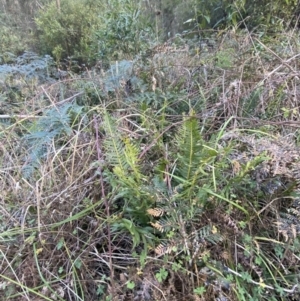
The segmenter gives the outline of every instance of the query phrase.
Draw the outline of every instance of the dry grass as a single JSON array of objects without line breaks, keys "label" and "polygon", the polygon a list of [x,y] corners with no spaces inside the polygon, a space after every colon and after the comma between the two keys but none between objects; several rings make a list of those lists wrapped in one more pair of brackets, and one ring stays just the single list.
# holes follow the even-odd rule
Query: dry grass
[{"label": "dry grass", "polygon": [[[5,300],[105,300],[105,296],[114,296],[115,300],[200,300],[236,300],[247,288],[236,269],[241,266],[254,280],[246,285],[257,287],[263,286],[261,279],[273,289],[276,283],[293,296],[295,275],[291,282],[286,275],[299,272],[299,253],[296,247],[299,234],[299,225],[287,225],[278,215],[292,208],[299,213],[293,201],[298,198],[299,188],[298,156],[299,152],[299,81],[300,73],[298,62],[299,45],[293,32],[276,36],[273,41],[243,32],[231,32],[214,38],[215,44],[212,49],[207,42],[198,49],[198,44],[192,44],[188,53],[177,51],[157,54],[143,62],[137,60],[134,65],[134,75],[144,78],[145,85],[134,87],[133,99],[127,99],[128,93],[119,87],[112,93],[104,91],[105,84],[101,74],[89,72],[85,79],[72,75],[67,79],[48,85],[38,85],[27,92],[24,102],[12,112],[18,115],[1,125],[0,218],[0,291]],[[228,164],[224,178],[230,179],[238,176],[246,182],[232,183],[228,198],[251,214],[247,220],[242,211],[215,196],[211,197],[207,211],[191,227],[194,232],[209,225],[221,232],[222,240],[216,243],[205,242],[195,251],[194,236],[189,237],[185,250],[193,254],[192,265],[182,252],[156,255],[152,248],[144,255],[142,244],[135,245],[130,232],[113,226],[124,214],[123,204],[115,200],[115,193],[107,179],[110,166],[106,166],[103,142],[105,138],[103,110],[118,120],[117,132],[141,142],[139,152],[145,177],[151,175],[161,156],[165,158],[168,175],[163,179],[171,188],[172,158],[166,145],[160,144],[162,136],[172,146],[173,128],[182,122],[182,113],[187,114],[192,107],[195,111],[206,141],[215,135],[221,136],[216,145],[221,161]],[[75,102],[72,95],[81,93],[76,100],[91,102],[71,123],[73,130],[47,142],[45,154],[29,177],[24,176],[24,169],[32,163],[28,155],[34,146],[29,147],[24,136],[47,109],[61,110],[63,104]],[[246,164],[264,152],[269,159],[255,170],[257,177],[264,173],[266,179],[277,179],[284,185],[283,193],[276,185],[275,191],[268,190],[274,183],[258,182],[250,200],[248,192],[251,179],[243,174]],[[214,267],[210,262],[219,262],[231,268],[231,289],[217,281],[217,273],[227,276],[221,267]],[[169,275],[159,283],[157,275],[163,266]],[[200,297],[193,290],[205,286],[206,292]],[[264,279],[267,265],[274,279]],[[139,99],[145,101],[146,92],[150,100],[144,109]],[[231,144],[235,151],[229,156],[225,149]],[[159,245],[162,233],[156,233],[155,245]],[[214,183],[221,190],[229,183]],[[280,255],[271,251],[276,247],[285,254]],[[128,280],[136,285],[132,291],[128,286]],[[223,122],[227,122],[226,133],[222,131]],[[238,134],[246,130],[254,135]],[[287,147],[286,137],[292,137]],[[93,105],[94,99],[98,97],[99,102]]]}]

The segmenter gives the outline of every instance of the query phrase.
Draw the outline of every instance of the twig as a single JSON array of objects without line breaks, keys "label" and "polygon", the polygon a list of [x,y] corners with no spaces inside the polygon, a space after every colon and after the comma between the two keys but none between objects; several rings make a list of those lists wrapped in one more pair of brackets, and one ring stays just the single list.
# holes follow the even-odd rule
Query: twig
[{"label": "twig", "polygon": [[15,118],[24,119],[41,118],[43,116],[35,115],[20,115],[16,114],[18,115],[0,115],[0,119],[11,119]]}]

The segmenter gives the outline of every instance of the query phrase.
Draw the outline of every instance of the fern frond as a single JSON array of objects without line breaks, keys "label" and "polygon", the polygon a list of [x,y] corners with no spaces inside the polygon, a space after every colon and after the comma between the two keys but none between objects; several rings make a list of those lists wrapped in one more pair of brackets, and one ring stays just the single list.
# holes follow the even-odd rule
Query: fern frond
[{"label": "fern frond", "polygon": [[178,245],[175,241],[169,241],[167,245],[163,243],[159,244],[155,249],[155,253],[160,256],[163,255],[172,253],[174,250]]},{"label": "fern frond", "polygon": [[112,118],[106,111],[104,114],[104,121],[103,126],[105,131],[106,137],[105,142],[104,140],[105,152],[105,158],[107,163],[112,166],[119,166],[119,167],[125,175],[125,170],[127,170],[128,166],[125,155],[124,154],[124,145],[121,139],[121,137],[116,125],[116,121],[112,119]]},{"label": "fern frond", "polygon": [[108,164],[112,167],[115,175],[121,180],[129,186],[132,187],[139,185],[140,181],[143,177],[138,162],[139,148],[127,137],[122,137],[117,125],[117,121],[112,118],[107,112],[105,112],[103,126],[106,133],[106,137],[104,142],[105,152],[105,159]]},{"label": "fern frond", "polygon": [[142,175],[138,164],[139,160],[138,162],[139,151],[138,147],[132,143],[128,137],[126,137],[123,139],[125,146],[124,152],[126,159],[126,161],[129,166],[129,167],[133,172],[135,176],[135,177],[138,181],[140,180]]},{"label": "fern frond", "polygon": [[[290,208],[289,211],[291,214],[298,218],[299,221],[300,219],[300,212],[299,208]],[[300,225],[300,222],[299,223]]]},{"label": "fern frond", "polygon": [[162,215],[166,212],[163,209],[159,208],[151,208],[147,210],[147,213],[152,216],[157,217],[163,216]]},{"label": "fern frond", "polygon": [[158,230],[159,231],[163,233],[164,232],[168,231],[172,228],[174,228],[174,224],[173,222],[166,219],[162,219],[153,223],[154,222],[150,222],[151,226]]},{"label": "fern frond", "polygon": [[152,226],[156,229],[161,232],[164,232],[164,227],[160,224],[161,223],[157,221],[154,223],[150,222],[151,226]]},{"label": "fern frond", "polygon": [[200,130],[197,119],[192,111],[190,117],[185,117],[182,127],[179,130],[177,135],[175,139],[177,145],[178,151],[178,171],[180,176],[187,181],[191,179],[198,168],[201,157],[201,152],[203,148],[203,143],[202,138],[200,134]]}]

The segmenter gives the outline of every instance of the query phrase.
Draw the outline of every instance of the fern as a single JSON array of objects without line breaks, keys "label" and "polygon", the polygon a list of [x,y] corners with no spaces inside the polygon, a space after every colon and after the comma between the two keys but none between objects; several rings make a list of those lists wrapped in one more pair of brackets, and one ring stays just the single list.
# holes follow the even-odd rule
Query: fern
[{"label": "fern", "polygon": [[151,208],[147,210],[147,213],[152,216],[156,217],[160,217],[160,216],[164,215],[165,211],[163,209],[159,208]]},{"label": "fern", "polygon": [[104,121],[103,125],[106,133],[106,138],[104,142],[105,152],[105,159],[106,163],[113,168],[113,171],[119,180],[123,182],[125,186],[129,187],[135,190],[139,193],[139,187],[142,176],[138,162],[139,162],[138,157],[139,154],[137,146],[132,143],[127,137],[122,136],[118,128],[115,120],[113,120],[105,111],[104,117]]},{"label": "fern", "polygon": [[[213,244],[216,244],[222,240],[222,238],[220,234],[214,231],[214,227],[208,225],[198,230],[193,232],[187,239],[182,238],[180,239],[170,239],[167,241],[160,243],[155,249],[155,253],[159,255],[169,254],[173,252],[174,250],[179,251],[184,251],[189,254],[189,249],[193,249],[193,254],[191,259],[194,259],[198,254],[201,245],[204,245],[207,241]],[[163,231],[157,226],[158,222],[156,225],[151,224],[160,231]]]},{"label": "fern", "polygon": [[105,132],[104,147],[104,153],[105,161],[108,167],[105,172],[106,176],[106,182],[110,184],[114,195],[115,204],[122,204],[123,215],[131,219],[136,223],[144,226],[148,225],[149,217],[146,212],[153,200],[151,193],[151,189],[146,185],[148,181],[147,177],[142,174],[138,159],[139,153],[139,149],[138,144],[133,142],[129,137],[124,136],[118,124],[117,120],[111,117],[108,112],[104,112],[103,127]]},{"label": "fern", "polygon": [[186,181],[190,181],[198,170],[201,159],[201,153],[203,149],[203,143],[202,138],[200,134],[200,129],[196,118],[192,112],[190,117],[185,117],[183,124],[178,133],[175,139],[177,146],[178,152],[178,156],[177,171],[179,176]]},{"label": "fern", "polygon": [[131,169],[138,184],[139,183],[140,183],[142,176],[141,172],[140,171],[138,156],[139,156],[139,151],[137,146],[131,142],[129,138],[127,137],[126,136],[123,140],[125,147],[124,152],[129,169]]},{"label": "fern", "polygon": [[47,110],[42,117],[35,122],[31,127],[28,134],[23,137],[23,143],[25,147],[27,155],[25,159],[26,163],[23,168],[23,176],[28,179],[40,165],[50,151],[53,144],[57,146],[62,142],[59,138],[69,137],[72,133],[74,116],[78,116],[81,112],[83,107],[73,104],[65,104],[60,107]]},{"label": "fern", "polygon": [[[168,237],[163,243],[158,245],[154,252],[160,255],[170,253],[173,248],[173,241],[176,240],[179,251],[184,251],[192,258],[193,257],[191,251],[197,249],[199,245],[207,241],[212,243],[216,243],[221,239],[219,234],[213,233],[211,225],[205,225],[199,229],[194,228],[195,220],[200,220],[204,210],[204,205],[209,198],[203,194],[203,187],[209,188],[213,185],[214,179],[208,171],[212,168],[218,152],[205,144],[200,132],[199,123],[193,111],[189,117],[185,116],[175,138],[175,148],[170,148],[173,155],[174,165],[172,173],[168,173],[158,167],[157,172],[165,173],[164,177],[156,176],[153,181],[155,189],[156,201],[156,207],[147,210],[148,214],[152,217],[153,221],[151,223],[152,227]],[[170,178],[168,189],[164,180],[165,177]]]},{"label": "fern", "polygon": [[154,251],[155,251],[156,254],[160,256],[162,255],[169,254],[176,250],[177,250],[178,246],[178,241],[177,241],[171,240],[173,241],[169,241],[166,243],[162,243],[157,246]]},{"label": "fern", "polygon": [[173,220],[165,218],[163,219],[159,219],[161,220],[154,222],[156,223],[150,222],[151,226],[152,226],[156,229],[161,232],[161,233],[170,231],[173,226],[174,228],[175,224]]},{"label": "fern", "polygon": [[104,144],[106,152],[105,151],[106,162],[110,164],[115,167],[115,166],[119,166],[120,169],[124,174],[128,167],[126,160],[126,158],[123,153],[123,148],[124,146],[121,140],[120,135],[116,126],[116,123],[105,111],[104,116],[104,121],[103,126],[105,131],[106,137]]},{"label": "fern", "polygon": [[213,178],[214,166],[214,162],[218,153],[215,149],[205,144],[201,134],[199,124],[194,112],[192,111],[189,117],[184,117],[183,124],[179,129],[175,139],[177,151],[177,155],[174,159],[176,162],[176,168],[173,176],[175,184],[180,184],[176,189],[179,194],[178,197],[187,198],[190,202],[185,204],[189,206],[194,202],[199,186],[204,185],[214,185],[215,179]]}]

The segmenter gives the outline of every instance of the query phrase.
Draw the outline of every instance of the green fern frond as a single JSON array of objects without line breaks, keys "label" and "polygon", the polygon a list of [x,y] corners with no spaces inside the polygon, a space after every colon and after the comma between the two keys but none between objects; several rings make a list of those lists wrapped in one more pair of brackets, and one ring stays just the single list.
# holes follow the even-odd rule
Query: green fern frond
[{"label": "green fern frond", "polygon": [[222,238],[216,228],[209,225],[208,225],[204,227],[195,232],[195,239],[196,237],[198,241],[208,241],[214,244],[215,244],[223,239]]},{"label": "green fern frond", "polygon": [[127,137],[122,137],[121,133],[117,125],[117,121],[112,118],[106,111],[104,117],[104,122],[103,126],[106,133],[106,137],[104,142],[105,152],[105,159],[108,164],[112,167],[114,172],[118,177],[131,186],[140,182],[142,175],[138,162],[139,148]]},{"label": "green fern frond", "polygon": [[194,112],[191,112],[191,116],[185,118],[182,126],[179,130],[177,135],[175,139],[177,145],[178,151],[178,171],[180,176],[184,179],[188,181],[192,178],[199,167],[199,163],[201,159],[201,152],[203,148],[203,141],[200,132],[200,128],[196,117],[195,116]]},{"label": "green fern frond", "polygon": [[159,231],[163,233],[164,232],[170,231],[173,227],[174,229],[174,222],[166,218],[163,218],[158,221],[152,222],[150,222],[151,226],[158,230]]},{"label": "green fern frond", "polygon": [[[105,171],[105,181],[110,184],[114,195],[113,199],[122,211],[122,215],[131,220],[136,225],[149,225],[150,216],[147,213],[147,209],[154,204],[153,192],[147,183],[147,177],[143,175],[140,169],[139,161],[138,157],[139,153],[139,148],[137,143],[125,136],[119,125],[117,120],[110,116],[108,112],[104,112],[104,117],[102,127],[104,134],[103,148],[105,161],[107,168]],[[121,203],[121,209],[119,206]]]},{"label": "green fern frond", "polygon": [[121,173],[126,174],[127,168],[128,170],[128,166],[124,152],[124,145],[122,141],[121,136],[118,130],[116,125],[116,121],[111,118],[106,111],[104,114],[104,121],[103,126],[106,134],[106,138],[104,142],[105,150],[105,159],[108,164],[112,166],[118,166]]},{"label": "green fern frond", "polygon": [[132,143],[128,137],[125,137],[123,140],[125,146],[124,150],[125,158],[126,156],[126,161],[129,167],[132,171],[134,175],[136,180],[139,181],[141,180],[141,176],[142,176],[139,165],[138,166],[139,160],[138,162],[139,151],[138,147],[134,144]]}]

